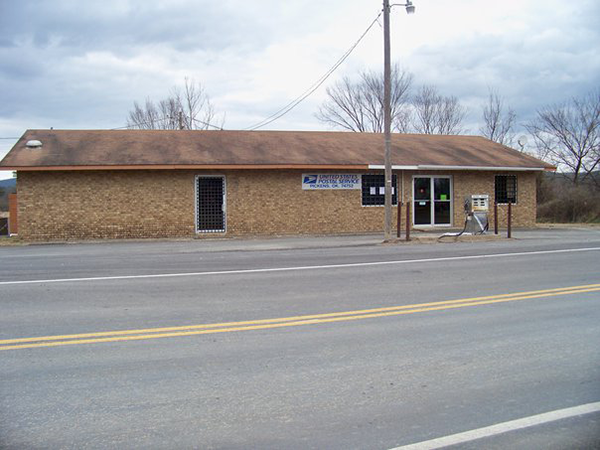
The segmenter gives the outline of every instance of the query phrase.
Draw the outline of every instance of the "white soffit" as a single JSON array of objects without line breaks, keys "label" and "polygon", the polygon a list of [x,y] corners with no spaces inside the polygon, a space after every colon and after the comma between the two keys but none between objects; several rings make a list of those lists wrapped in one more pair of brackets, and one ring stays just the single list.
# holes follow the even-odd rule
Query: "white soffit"
[{"label": "white soffit", "polygon": [[[451,170],[463,170],[486,171],[544,171],[544,168],[534,167],[505,167],[483,166],[454,166],[432,165],[415,165],[411,166],[397,165],[392,165],[392,170],[438,170],[442,171]],[[375,170],[384,170],[385,166],[383,165],[373,165],[369,164],[367,168]]]}]

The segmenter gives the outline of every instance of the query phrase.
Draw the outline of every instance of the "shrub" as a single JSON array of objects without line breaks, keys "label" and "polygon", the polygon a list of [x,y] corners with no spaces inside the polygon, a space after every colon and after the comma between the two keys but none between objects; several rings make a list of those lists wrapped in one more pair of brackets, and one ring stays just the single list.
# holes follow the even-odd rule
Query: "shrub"
[{"label": "shrub", "polygon": [[600,222],[600,189],[590,183],[575,185],[569,180],[555,175],[551,176],[541,176],[538,182],[538,221],[543,222],[571,223],[578,222]]}]

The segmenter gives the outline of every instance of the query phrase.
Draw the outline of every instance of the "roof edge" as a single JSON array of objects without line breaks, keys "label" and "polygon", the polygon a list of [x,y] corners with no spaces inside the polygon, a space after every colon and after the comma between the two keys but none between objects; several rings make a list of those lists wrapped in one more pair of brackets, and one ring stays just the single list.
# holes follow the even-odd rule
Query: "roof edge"
[{"label": "roof edge", "polygon": [[[317,170],[384,170],[385,166],[373,164],[365,165],[318,165],[286,164],[232,164],[210,165],[203,165],[88,165],[42,166],[0,166],[0,170],[13,171],[90,171],[127,170],[213,170],[217,169],[226,170],[249,170],[290,169]],[[470,166],[432,165],[393,165],[392,170],[430,170],[434,171],[455,170],[494,171],[556,171],[557,167],[524,167]]]},{"label": "roof edge", "polygon": [[[505,167],[497,166],[464,166],[442,165],[409,165],[405,166],[401,165],[392,165],[392,170],[463,170],[486,171],[555,171],[556,167],[533,167],[503,166]],[[385,166],[383,165],[373,165],[369,164],[367,168],[377,170],[383,170]]]},{"label": "roof edge", "polygon": [[120,170],[199,170],[203,169],[214,170],[258,170],[281,169],[323,170],[328,169],[353,170],[368,170],[367,164],[357,165],[316,165],[294,164],[216,164],[207,165],[202,165],[84,165],[44,166],[0,166],[0,170],[27,171],[97,171]]}]

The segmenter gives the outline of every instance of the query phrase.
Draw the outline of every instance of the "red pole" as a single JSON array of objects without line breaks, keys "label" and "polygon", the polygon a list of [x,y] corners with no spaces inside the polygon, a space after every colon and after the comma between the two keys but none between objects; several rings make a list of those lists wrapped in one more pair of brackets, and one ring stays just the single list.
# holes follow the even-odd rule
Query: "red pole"
[{"label": "red pole", "polygon": [[498,206],[496,200],[494,203],[494,234],[497,235],[498,233]]},{"label": "red pole", "polygon": [[511,205],[513,204],[509,201],[508,205],[507,226],[507,237],[510,238],[511,238],[511,220],[512,210]]},{"label": "red pole", "polygon": [[399,198],[397,206],[397,238],[400,238],[401,236],[401,224],[402,210],[402,206],[403,206]]},{"label": "red pole", "polygon": [[8,194],[9,211],[9,215],[8,228],[9,234],[18,234],[18,199],[17,194],[12,193]]},{"label": "red pole", "polygon": [[411,215],[410,211],[411,203],[409,200],[406,205],[406,241],[410,241],[410,227]]}]

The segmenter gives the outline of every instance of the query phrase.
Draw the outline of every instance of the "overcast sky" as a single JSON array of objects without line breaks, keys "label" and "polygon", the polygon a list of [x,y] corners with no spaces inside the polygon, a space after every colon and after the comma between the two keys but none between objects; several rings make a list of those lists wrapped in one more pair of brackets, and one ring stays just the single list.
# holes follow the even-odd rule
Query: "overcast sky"
[{"label": "overcast sky", "polygon": [[[202,82],[217,111],[225,115],[225,129],[242,129],[257,123],[303,93],[355,42],[381,10],[380,0],[216,0],[108,0],[98,1],[62,0],[0,0],[0,137],[17,137],[30,128],[107,129],[124,126],[134,101],[163,98],[186,77]],[[536,108],[580,96],[600,86],[600,1],[596,0],[561,1],[557,0],[415,0],[416,14],[408,16],[400,6],[392,9],[392,59],[413,73],[415,84],[436,84],[444,95],[456,95],[469,110],[466,126],[471,134],[478,134],[481,111],[489,86],[497,90],[517,113],[520,124],[534,117]],[[314,116],[325,95],[325,87],[345,75],[351,76],[363,69],[381,70],[383,63],[382,26],[376,25],[336,73],[317,91],[294,110],[265,129],[327,130]],[[16,141],[0,138],[0,159]],[[0,171],[0,179],[11,175]]]}]

